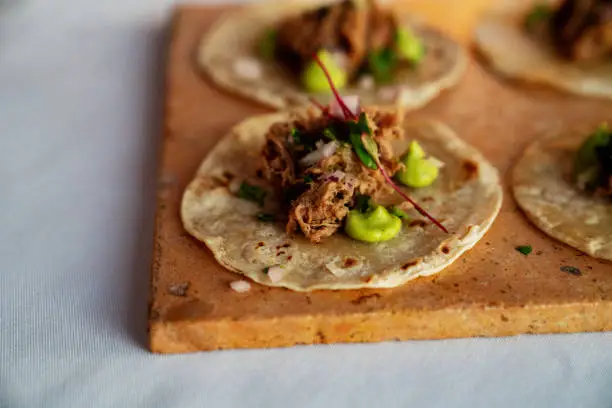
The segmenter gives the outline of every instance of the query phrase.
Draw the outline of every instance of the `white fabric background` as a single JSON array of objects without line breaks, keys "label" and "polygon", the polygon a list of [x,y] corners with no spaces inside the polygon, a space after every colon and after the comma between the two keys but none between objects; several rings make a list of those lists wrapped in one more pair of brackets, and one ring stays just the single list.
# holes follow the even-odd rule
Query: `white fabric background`
[{"label": "white fabric background", "polygon": [[0,0],[0,407],[492,407],[612,407],[612,333],[359,345],[341,345],[273,350],[229,351],[180,356],[154,356],[144,348],[148,283],[153,218],[156,150],[159,145],[160,102],[161,32],[171,7],[170,0]]}]

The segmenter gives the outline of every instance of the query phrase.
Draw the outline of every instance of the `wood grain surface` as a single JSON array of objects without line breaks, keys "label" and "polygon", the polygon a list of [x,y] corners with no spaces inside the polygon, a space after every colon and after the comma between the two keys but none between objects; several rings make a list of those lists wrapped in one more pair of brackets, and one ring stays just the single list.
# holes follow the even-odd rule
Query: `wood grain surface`
[{"label": "wood grain surface", "polygon": [[[396,289],[373,290],[296,292],[253,284],[250,292],[239,294],[229,289],[229,283],[242,277],[222,268],[203,244],[194,239],[183,230],[179,216],[181,195],[206,153],[234,125],[248,116],[269,111],[252,103],[217,90],[200,74],[195,63],[195,50],[202,35],[225,8],[186,7],[178,8],[174,17],[167,73],[164,140],[159,180],[154,256],[152,266],[149,325],[151,350],[160,353],[175,353],[234,348],[279,347],[301,344],[514,335],[524,333],[553,333],[612,330],[612,263],[598,261],[549,238],[531,225],[517,208],[508,187],[510,169],[526,145],[543,131],[595,125],[612,114],[612,103],[575,97],[548,89],[528,87],[500,79],[475,61],[471,62],[465,78],[457,88],[447,92],[424,109],[410,114],[443,120],[482,152],[500,171],[504,185],[504,204],[497,220],[486,236],[456,263],[436,276],[418,279]],[[455,1],[432,0],[406,4],[468,45],[471,28],[487,1],[475,1],[470,7],[460,8]],[[533,253],[526,257],[514,249],[516,245],[533,245]],[[561,266],[575,266],[583,273],[579,276],[561,272]]]}]

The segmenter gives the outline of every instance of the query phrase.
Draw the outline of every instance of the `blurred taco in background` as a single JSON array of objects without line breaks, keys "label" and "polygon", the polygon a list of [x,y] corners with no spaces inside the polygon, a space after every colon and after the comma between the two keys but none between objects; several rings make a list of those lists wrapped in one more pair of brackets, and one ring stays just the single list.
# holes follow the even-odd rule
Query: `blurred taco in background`
[{"label": "blurred taco in background", "polygon": [[359,96],[363,104],[390,105],[397,104],[409,108],[420,107],[436,97],[441,91],[457,84],[466,68],[467,58],[460,45],[433,27],[416,23],[414,19],[377,4],[374,0],[314,1],[289,0],[285,2],[276,1],[248,7],[225,16],[202,39],[198,53],[198,61],[201,67],[217,85],[225,89],[275,108],[304,105],[312,98],[324,103],[330,102],[331,90],[322,71],[314,59],[319,58],[325,63],[337,87],[350,94]]},{"label": "blurred taco in background", "polygon": [[564,0],[535,3],[525,7],[525,2],[515,2],[487,13],[477,27],[475,41],[479,50],[492,66],[501,74],[526,81],[545,84],[579,95],[612,99],[612,0]]},{"label": "blurred taco in background", "polygon": [[554,134],[534,142],[526,151],[515,167],[513,174],[513,191],[517,202],[532,222],[548,235],[594,257],[612,260],[612,133],[605,123],[594,130],[569,130],[559,134]]}]

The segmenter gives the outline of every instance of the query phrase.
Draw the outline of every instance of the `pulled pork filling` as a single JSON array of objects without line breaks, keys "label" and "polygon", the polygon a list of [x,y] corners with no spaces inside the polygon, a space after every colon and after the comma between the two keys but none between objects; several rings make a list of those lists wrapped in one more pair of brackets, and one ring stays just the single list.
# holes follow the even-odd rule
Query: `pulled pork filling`
[{"label": "pulled pork filling", "polygon": [[550,22],[550,30],[554,45],[561,56],[572,61],[591,61],[610,56],[612,52],[612,0],[564,0],[560,6],[552,15]]},{"label": "pulled pork filling", "polygon": [[347,0],[319,8],[309,12],[295,16],[283,21],[278,28],[276,48],[276,56],[287,66],[297,73],[312,59],[312,55],[323,49],[341,52],[346,58],[344,68],[350,76],[355,74],[363,65],[370,51],[375,51],[393,46],[398,25],[396,18],[391,12],[378,7],[373,0],[368,0],[364,6],[357,6],[353,0]]},{"label": "pulled pork filling", "polygon": [[[389,188],[380,172],[365,165],[350,145],[348,124],[345,120],[335,118],[328,114],[322,114],[310,109],[305,115],[296,117],[289,123],[277,123],[270,128],[266,136],[266,142],[262,151],[264,175],[283,196],[285,208],[288,213],[287,232],[292,233],[299,230],[311,241],[317,243],[335,233],[342,225],[349,211],[355,207],[358,195],[365,195],[375,197]],[[391,176],[401,168],[395,157],[390,142],[403,132],[396,114],[367,109],[362,112],[378,146],[381,164]]]}]

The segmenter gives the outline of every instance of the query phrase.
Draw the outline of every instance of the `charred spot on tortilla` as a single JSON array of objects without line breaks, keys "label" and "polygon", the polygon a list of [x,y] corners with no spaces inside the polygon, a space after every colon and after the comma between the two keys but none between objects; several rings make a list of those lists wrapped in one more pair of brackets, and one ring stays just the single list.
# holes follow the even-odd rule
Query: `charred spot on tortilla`
[{"label": "charred spot on tortilla", "polygon": [[370,276],[361,277],[360,280],[365,283],[371,283],[376,278],[372,275],[368,275]]},{"label": "charred spot on tortilla", "polygon": [[425,221],[421,219],[416,219],[411,221],[410,220],[409,226],[412,227],[418,227],[423,228],[429,224]]},{"label": "charred spot on tortilla", "polygon": [[442,253],[447,254],[450,252],[450,248],[447,245],[443,245],[445,246],[442,246],[441,251]]},{"label": "charred spot on tortilla", "polygon": [[344,259],[343,266],[345,268],[349,268],[354,266],[357,265],[358,261],[355,259],[349,257]]},{"label": "charred spot on tortilla", "polygon": [[418,259],[411,261],[404,264],[401,267],[402,270],[406,270],[414,266],[418,265],[421,261],[421,259]]},{"label": "charred spot on tortilla", "polygon": [[478,164],[471,160],[465,160],[462,164],[462,168],[465,174],[465,180],[469,180],[474,178],[477,176],[478,172]]}]

